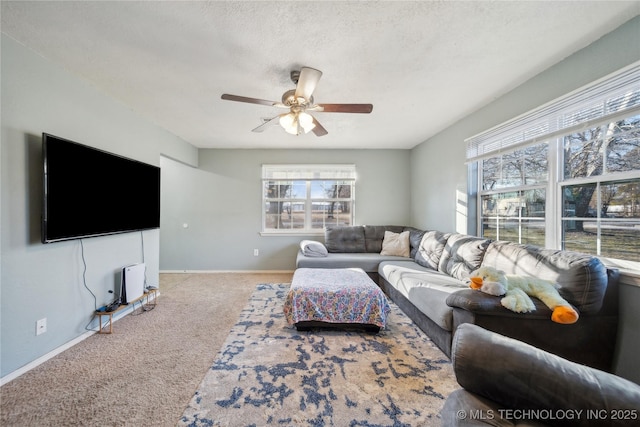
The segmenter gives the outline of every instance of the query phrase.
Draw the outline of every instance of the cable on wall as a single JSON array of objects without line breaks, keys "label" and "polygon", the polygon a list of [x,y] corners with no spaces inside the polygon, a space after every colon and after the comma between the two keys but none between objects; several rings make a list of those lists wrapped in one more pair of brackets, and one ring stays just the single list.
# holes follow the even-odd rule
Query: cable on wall
[{"label": "cable on wall", "polygon": [[[82,275],[84,288],[85,287],[93,297],[94,301],[94,313],[97,309],[97,299],[95,294],[91,290],[88,286],[86,280],[86,275],[87,267],[86,260],[84,254],[84,249],[83,240],[79,238],[81,250],[81,257],[83,265],[83,271]],[[93,331],[97,329],[89,327],[93,321],[94,315],[89,322],[85,327],[85,330]],[[100,323],[99,328],[103,327]]]},{"label": "cable on wall", "polygon": [[83,265],[83,274],[82,272],[83,284],[84,286],[89,292],[93,297],[94,301],[94,310],[97,310],[97,300],[96,296],[87,285],[86,278],[87,266],[84,254],[84,251],[83,240],[79,238],[81,250],[81,257]]}]

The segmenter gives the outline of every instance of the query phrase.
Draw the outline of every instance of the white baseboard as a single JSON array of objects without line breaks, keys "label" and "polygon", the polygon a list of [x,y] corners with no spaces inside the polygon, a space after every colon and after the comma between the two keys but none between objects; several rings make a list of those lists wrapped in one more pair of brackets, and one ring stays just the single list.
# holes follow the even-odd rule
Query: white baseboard
[{"label": "white baseboard", "polygon": [[[95,328],[84,333],[72,340],[51,351],[29,363],[4,376],[5,377],[0,378],[0,387],[26,373],[59,354],[81,342],[98,332],[98,325]],[[112,322],[115,322],[126,315],[127,315],[134,310],[134,304],[122,310],[113,316]],[[156,297],[160,295],[159,290]]]},{"label": "white baseboard", "polygon": [[0,379],[0,387],[24,374],[57,355],[79,343],[98,331],[87,331],[78,337],[68,342],[18,369],[8,374]]}]

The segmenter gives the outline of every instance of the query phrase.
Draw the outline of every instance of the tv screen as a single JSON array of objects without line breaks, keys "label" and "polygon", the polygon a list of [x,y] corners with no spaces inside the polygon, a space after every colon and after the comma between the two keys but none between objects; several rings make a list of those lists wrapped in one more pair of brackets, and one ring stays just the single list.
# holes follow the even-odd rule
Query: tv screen
[{"label": "tv screen", "polygon": [[160,227],[160,167],[129,159],[48,134],[43,133],[43,190],[42,242],[45,243],[156,228]]}]

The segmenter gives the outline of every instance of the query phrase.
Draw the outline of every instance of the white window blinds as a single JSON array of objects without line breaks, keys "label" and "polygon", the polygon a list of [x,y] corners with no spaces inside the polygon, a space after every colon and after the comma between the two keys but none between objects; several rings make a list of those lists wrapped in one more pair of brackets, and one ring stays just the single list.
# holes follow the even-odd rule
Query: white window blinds
[{"label": "white window blinds", "polygon": [[262,180],[356,180],[356,169],[354,164],[333,164],[329,165],[309,164],[305,165],[285,164],[266,164],[262,166]]},{"label": "white window blinds", "polygon": [[535,144],[545,140],[613,120],[619,117],[632,115],[636,110],[640,115],[640,61],[636,63],[606,77],[484,132],[465,140],[467,147],[467,161],[472,162],[507,151]]}]

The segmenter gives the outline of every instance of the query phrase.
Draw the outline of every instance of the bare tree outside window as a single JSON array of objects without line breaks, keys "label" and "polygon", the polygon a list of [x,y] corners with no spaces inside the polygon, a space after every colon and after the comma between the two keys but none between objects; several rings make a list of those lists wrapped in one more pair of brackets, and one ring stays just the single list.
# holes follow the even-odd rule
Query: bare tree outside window
[{"label": "bare tree outside window", "polygon": [[[602,174],[604,160],[604,141],[600,127],[594,129],[590,129],[583,132],[573,134],[565,137],[565,148],[564,152],[565,164],[565,179],[585,177],[589,177]],[[595,186],[589,185],[571,187],[571,194],[574,216],[581,218],[589,216],[590,202],[595,190]],[[578,230],[582,230],[583,221],[577,221],[577,226]]]},{"label": "bare tree outside window", "polygon": [[640,178],[624,179],[616,179],[619,175],[640,170],[640,116],[636,115],[622,120],[569,135],[565,140],[565,181],[570,182],[577,179],[592,178],[593,182],[577,185],[566,185],[563,194],[564,217],[563,224],[563,242],[565,248],[581,251],[618,259],[640,260],[640,209],[637,202],[640,197]]},{"label": "bare tree outside window", "polygon": [[[296,166],[293,165],[290,173],[286,171],[286,166],[277,166],[279,174],[309,176],[310,179],[278,180],[272,179],[263,179],[263,193],[264,211],[263,232],[317,232],[331,225],[353,225],[354,179],[312,179],[316,174],[331,175],[332,169],[330,165],[321,165],[317,174],[313,165]],[[337,174],[344,174],[344,168],[337,167]],[[355,169],[350,173],[355,178]]]},{"label": "bare tree outside window", "polygon": [[[481,212],[483,228],[482,235],[488,238],[541,245],[545,243],[545,213],[546,209],[545,188],[548,177],[548,163],[547,159],[548,145],[544,143],[535,145],[484,160],[482,164],[483,189],[486,194],[481,196],[482,204]],[[519,187],[517,191],[512,190]]]},{"label": "bare tree outside window", "polygon": [[494,239],[537,244],[553,248],[575,250],[608,258],[620,265],[635,269],[640,267],[640,65],[635,64],[485,131],[466,139],[469,168],[471,182],[477,183],[477,194],[471,189],[470,198],[479,201],[478,213],[481,235]]},{"label": "bare tree outside window", "polygon": [[[621,259],[640,260],[640,179],[626,176],[640,171],[640,116],[636,115],[618,121],[592,127],[564,136],[561,143],[563,164],[561,217],[562,215],[562,240],[563,248]],[[549,145],[544,143],[530,146],[483,160],[481,172],[481,203],[482,235],[489,238],[541,245],[545,245],[546,189],[548,183]],[[582,183],[571,184],[574,180]]]}]

